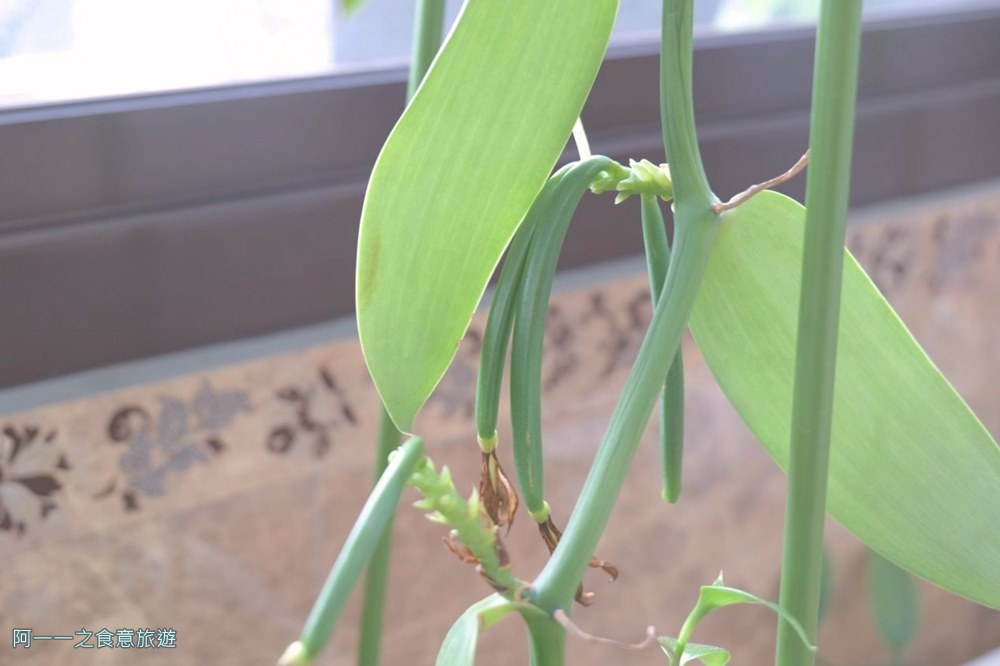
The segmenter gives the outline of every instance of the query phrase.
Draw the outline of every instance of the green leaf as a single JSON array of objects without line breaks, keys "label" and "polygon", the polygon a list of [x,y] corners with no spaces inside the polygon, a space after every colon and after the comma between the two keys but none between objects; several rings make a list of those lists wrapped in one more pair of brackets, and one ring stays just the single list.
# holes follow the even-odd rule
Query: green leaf
[{"label": "green leaf", "polygon": [[[711,585],[701,587],[698,601],[695,608],[689,617],[689,621],[685,623],[685,629],[690,623],[692,631],[699,621],[713,611],[726,606],[741,604],[754,604],[766,606],[775,612],[778,616],[792,627],[805,645],[809,646],[810,642],[799,622],[779,605],[742,590],[725,586],[721,572],[716,581]],[[685,637],[690,635],[690,631],[685,632],[683,627],[680,636]]]},{"label": "green leaf", "polygon": [[453,625],[447,634],[437,656],[436,666],[473,666],[475,659],[475,650],[480,633],[492,626],[514,611],[541,616],[545,615],[541,610],[529,604],[512,602],[498,594],[494,594],[469,607]]},{"label": "green leaf", "polygon": [[618,0],[503,0],[468,0],[456,25],[421,86],[390,135],[376,163],[365,198],[360,232],[356,292],[359,334],[368,366],[380,395],[398,428],[408,433],[414,417],[451,362],[501,253],[547,178],[564,147],[600,66],[617,10]]},{"label": "green leaf", "polygon": [[914,637],[918,624],[918,605],[917,592],[912,577],[905,571],[873,551],[868,552],[868,579],[870,596],[877,626],[882,639],[894,654],[901,654]]},{"label": "green leaf", "polygon": [[[707,666],[725,666],[729,663],[731,656],[730,652],[720,647],[690,643],[685,646],[678,662],[679,666],[683,666],[693,661],[700,661]],[[678,645],[677,639],[669,637],[660,637],[658,640],[664,652],[673,660],[675,656]]]},{"label": "green leaf", "polygon": [[[913,572],[945,588],[989,606],[1000,607],[1000,530],[996,529],[996,507],[1000,505],[1000,450],[976,417],[931,362],[855,260],[847,254],[844,269],[837,375],[834,399],[828,504],[830,514],[875,550]],[[787,467],[798,296],[801,271],[804,207],[775,192],[764,192],[725,215],[690,322],[691,331],[719,384],[759,441],[783,467]]]},{"label": "green leaf", "polygon": [[[724,657],[716,653],[721,649],[708,646],[699,646],[688,643],[699,623],[708,615],[719,608],[739,604],[751,604],[764,605],[772,610],[790,626],[809,650],[815,651],[802,625],[788,612],[778,605],[743,590],[726,586],[721,571],[718,577],[711,585],[702,586],[695,606],[686,619],[676,639],[665,637],[660,637],[660,644],[671,659],[671,666],[680,666],[693,659],[700,659],[711,666],[727,663],[729,658],[728,651]],[[702,654],[707,651],[708,659]]]}]

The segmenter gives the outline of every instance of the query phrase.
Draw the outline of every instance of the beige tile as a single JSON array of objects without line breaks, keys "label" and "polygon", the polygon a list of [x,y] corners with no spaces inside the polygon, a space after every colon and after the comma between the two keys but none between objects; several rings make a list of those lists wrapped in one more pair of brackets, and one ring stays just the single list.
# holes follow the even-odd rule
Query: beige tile
[{"label": "beige tile", "polygon": [[[5,631],[21,625],[52,633],[123,627],[172,627],[178,630],[178,650],[145,651],[141,660],[182,665],[270,663],[296,635],[370,487],[377,402],[354,339],[14,415],[0,421],[1,500],[11,519],[0,532],[0,614]],[[586,630],[628,641],[640,639],[647,623],[675,633],[701,586],[724,568],[728,581],[770,598],[777,597],[785,478],[750,435],[715,384],[692,342],[686,339],[687,429],[684,492],[677,507],[662,503],[655,422],[646,434],[598,553],[622,570],[614,585],[593,571],[585,579],[598,601],[574,615]],[[931,355],[994,433],[1000,432],[996,376],[1000,360],[1000,196],[984,197],[879,216],[851,229],[849,244]],[[558,523],[565,525],[650,316],[645,276],[636,274],[557,294],[550,313],[544,370],[547,496]],[[457,561],[441,544],[443,528],[426,522],[407,495],[396,523],[384,664],[432,664],[440,641],[459,612],[490,592],[472,568]],[[450,466],[463,493],[477,482],[479,459],[471,413],[482,315],[477,317],[455,363],[417,423],[433,459]],[[838,585],[820,635],[823,654],[837,663],[861,663],[884,658],[864,592],[864,548],[842,528],[831,523],[828,538]],[[1000,642],[1000,616],[921,583],[921,632],[909,655],[926,663],[953,665]],[[732,648],[735,664],[767,664],[772,657],[775,619],[763,608],[739,608],[706,621],[697,637]],[[531,580],[545,563],[546,552],[524,512],[506,540],[519,576]],[[519,663],[525,640],[517,621],[509,621],[483,639],[481,664]],[[350,604],[321,664],[352,664],[360,611],[357,597]],[[656,651],[630,656],[573,641],[570,664],[663,664]],[[18,663],[51,664],[76,655],[67,644],[49,644],[18,651]],[[91,650],[93,664],[137,664],[133,651]],[[511,473],[508,428],[501,425],[501,456]],[[0,663],[11,655],[9,633],[0,645]],[[16,468],[7,459],[20,441]]]}]

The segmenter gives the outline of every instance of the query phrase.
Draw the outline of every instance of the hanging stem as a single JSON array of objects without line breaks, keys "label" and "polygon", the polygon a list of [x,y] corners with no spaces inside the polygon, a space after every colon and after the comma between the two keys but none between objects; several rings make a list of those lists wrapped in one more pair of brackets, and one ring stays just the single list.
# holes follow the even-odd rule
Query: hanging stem
[{"label": "hanging stem", "polygon": [[[364,597],[359,638],[358,666],[378,666],[386,595],[392,542],[392,522],[390,521],[367,567],[364,589]],[[440,47],[443,25],[445,5],[445,0],[417,0],[413,45],[407,89],[407,103],[412,98]],[[388,456],[399,444],[400,434],[384,406],[380,404],[380,419],[375,458],[374,478],[377,483],[388,462]]]},{"label": "hanging stem", "polygon": [[[862,0],[823,0],[818,29],[812,107],[810,143],[811,166],[807,182],[807,207],[796,359],[780,604],[803,625],[810,641],[815,642],[818,614],[823,551],[823,539],[842,273],[860,43]],[[776,662],[777,666],[813,666],[815,657],[783,622],[779,624]]]},{"label": "hanging stem", "polygon": [[607,523],[642,434],[645,429],[681,340],[715,236],[716,224],[679,227],[676,238],[675,255],[670,267],[664,295],[657,304],[651,324],[612,416],[611,421],[562,538],[552,557],[534,583],[534,603],[551,612],[560,607],[566,611]]},{"label": "hanging stem", "polygon": [[[660,406],[660,442],[664,500],[676,504],[680,494],[682,479],[684,420],[684,382],[682,349],[678,349],[668,373]],[[659,300],[669,267],[670,250],[658,197],[644,194],[641,197],[643,235],[650,281],[651,299],[654,306]]]},{"label": "hanging stem", "polygon": [[571,599],[604,530],[632,460],[680,343],[718,228],[718,219],[711,207],[716,200],[705,178],[695,133],[691,92],[692,0],[664,0],[663,43],[661,50],[661,109],[667,153],[671,163],[675,200],[675,247],[663,291],[637,357],[560,544],[528,593],[540,607],[553,613],[558,607],[568,612]]}]

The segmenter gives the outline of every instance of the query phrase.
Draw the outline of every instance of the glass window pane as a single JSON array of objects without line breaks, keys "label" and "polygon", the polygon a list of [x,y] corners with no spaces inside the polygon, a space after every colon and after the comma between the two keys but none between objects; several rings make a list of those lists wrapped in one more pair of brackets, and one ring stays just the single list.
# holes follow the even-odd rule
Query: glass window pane
[{"label": "glass window pane", "polygon": [[[815,22],[819,7],[819,0],[698,0],[695,4],[695,23],[698,34],[710,34],[757,31],[767,29],[794,27]],[[865,0],[865,15],[868,20],[895,16],[925,13],[945,13],[981,7],[1000,6],[1000,0]],[[615,36],[620,40],[638,41],[658,38],[661,0],[622,0]]]},{"label": "glass window pane", "polygon": [[[337,0],[0,0],[0,108],[329,74],[403,65],[409,52],[414,0],[370,0],[352,17],[343,16]],[[695,17],[700,32],[749,31],[813,21],[819,0],[697,0]],[[614,38],[619,41],[656,40],[661,0],[623,0]],[[1000,0],[867,0],[868,16],[910,12],[949,11],[987,4],[1000,5]],[[457,14],[461,0],[448,0],[449,20]]]}]

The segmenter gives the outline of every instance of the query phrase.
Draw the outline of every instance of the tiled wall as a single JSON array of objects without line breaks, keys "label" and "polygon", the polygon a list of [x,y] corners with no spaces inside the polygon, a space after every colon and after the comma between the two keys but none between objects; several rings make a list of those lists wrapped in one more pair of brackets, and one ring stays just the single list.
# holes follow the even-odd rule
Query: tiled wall
[{"label": "tiled wall", "polygon": [[[0,425],[0,663],[187,664],[271,664],[296,634],[370,484],[371,448],[377,422],[375,397],[354,339],[5,416]],[[620,580],[608,586],[599,574],[588,574],[587,584],[599,597],[575,619],[591,632],[636,641],[649,623],[675,632],[702,585],[724,568],[728,581],[773,599],[777,592],[784,477],[754,441],[719,391],[692,343],[686,340],[687,452],[684,495],[676,507],[661,503],[655,428],[649,428],[598,554],[620,568]],[[933,357],[994,434],[1000,433],[1000,337],[1000,189],[867,214],[852,227],[848,243]],[[550,309],[544,373],[548,494],[558,522],[566,519],[650,315],[646,277],[635,269],[558,293]],[[440,544],[441,530],[405,504],[397,521],[385,664],[431,664],[443,634],[464,607],[489,592],[475,572],[452,557]],[[477,480],[479,456],[471,420],[481,315],[418,424],[436,461],[450,466],[461,489],[469,490]],[[821,654],[836,664],[861,664],[888,657],[879,644],[862,586],[864,550],[851,536],[833,523],[828,530],[837,586],[821,637]],[[1000,615],[921,584],[921,635],[908,656],[922,664],[955,665],[1000,643]],[[698,637],[731,647],[737,664],[769,664],[775,620],[765,609],[732,610],[705,623]],[[10,648],[14,626],[46,635],[125,628],[175,629],[176,649],[73,648],[74,642],[35,642],[29,650]],[[507,541],[518,573],[528,579],[543,565],[545,550],[524,514]],[[521,664],[523,637],[514,621],[486,635],[481,664]],[[628,654],[570,641],[570,664],[663,664],[660,653]],[[358,618],[356,602],[349,609],[321,663],[351,665]]]}]

